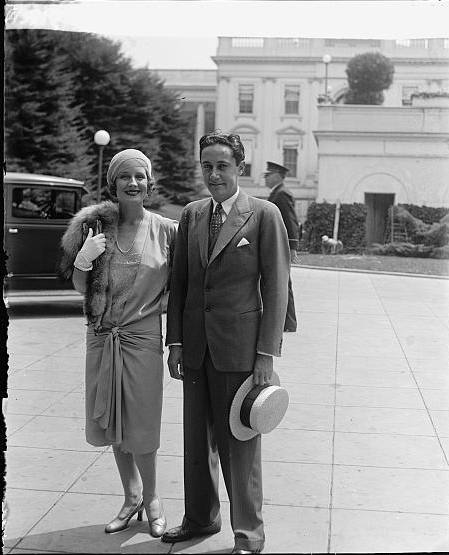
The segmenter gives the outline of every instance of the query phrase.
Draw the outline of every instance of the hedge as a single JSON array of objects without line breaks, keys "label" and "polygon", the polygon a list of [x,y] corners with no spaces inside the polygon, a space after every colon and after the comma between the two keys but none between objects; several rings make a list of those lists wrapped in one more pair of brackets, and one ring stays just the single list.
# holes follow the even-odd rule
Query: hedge
[{"label": "hedge", "polygon": [[426,245],[401,242],[389,243],[383,245],[375,243],[370,247],[366,249],[366,254],[375,255],[397,256],[408,257],[431,258],[449,259],[449,245],[446,245],[438,247],[434,247]]},{"label": "hedge", "polygon": [[[321,237],[324,235],[333,236],[333,230],[336,205],[329,203],[319,203],[313,202],[309,207],[307,213],[307,217],[300,246],[300,250],[307,250],[311,253],[321,253]],[[362,203],[340,204],[340,212],[338,238],[343,242],[345,253],[350,252],[362,252],[365,247],[365,232],[366,206]]]},{"label": "hedge", "polygon": [[424,223],[429,224],[438,223],[445,216],[449,213],[449,208],[441,207],[437,207],[421,206],[409,204],[398,204],[402,207],[409,211],[412,216],[423,221]]},{"label": "hedge", "polygon": [[[392,254],[397,249],[396,256],[428,256],[446,258],[447,248],[449,241],[449,208],[421,206],[406,204],[394,205],[395,219],[406,226],[410,242],[402,244],[396,243],[399,247],[385,245],[382,254]],[[302,237],[300,244],[300,250],[305,250],[311,253],[321,253],[321,238],[324,234],[332,238],[336,204],[324,202],[320,203],[313,202],[308,209]],[[338,237],[343,243],[343,253],[363,253],[366,247],[365,238],[366,230],[365,226],[367,209],[364,203],[340,204],[340,213]],[[391,219],[390,214],[387,219],[387,237]],[[377,247],[379,255],[381,250],[379,244]]]}]

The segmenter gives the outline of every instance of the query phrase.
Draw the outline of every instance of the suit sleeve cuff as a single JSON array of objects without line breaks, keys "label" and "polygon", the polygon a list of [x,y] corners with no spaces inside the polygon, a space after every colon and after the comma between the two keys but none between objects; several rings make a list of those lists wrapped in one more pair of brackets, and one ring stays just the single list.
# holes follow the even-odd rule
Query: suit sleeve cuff
[{"label": "suit sleeve cuff", "polygon": [[273,357],[274,356],[281,356],[279,355],[273,355],[272,353],[268,353],[257,350],[257,354],[259,354]]}]

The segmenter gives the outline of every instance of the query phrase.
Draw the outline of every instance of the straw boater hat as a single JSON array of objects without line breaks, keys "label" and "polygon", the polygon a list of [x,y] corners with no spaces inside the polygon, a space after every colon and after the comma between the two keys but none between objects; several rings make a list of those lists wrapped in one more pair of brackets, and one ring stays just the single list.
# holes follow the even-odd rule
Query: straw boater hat
[{"label": "straw boater hat", "polygon": [[243,441],[249,440],[259,434],[271,432],[280,423],[287,409],[289,397],[287,391],[280,386],[279,378],[277,374],[273,372],[270,384],[262,386],[255,386],[253,383],[253,376],[251,375],[244,381],[237,391],[232,402],[230,410],[229,419],[230,428],[233,435],[236,439]]}]

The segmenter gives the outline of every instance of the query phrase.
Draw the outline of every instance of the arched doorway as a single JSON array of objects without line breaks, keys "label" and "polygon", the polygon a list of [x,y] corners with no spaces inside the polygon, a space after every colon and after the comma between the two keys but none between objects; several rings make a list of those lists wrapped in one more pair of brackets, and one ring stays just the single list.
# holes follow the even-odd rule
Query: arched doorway
[{"label": "arched doorway", "polygon": [[366,245],[368,246],[374,243],[378,243],[383,244],[387,227],[388,211],[390,206],[394,205],[395,199],[395,193],[365,193],[365,204],[367,209],[366,222],[365,226],[366,230],[366,237],[365,235]]},{"label": "arched doorway", "polygon": [[367,209],[366,224],[366,245],[368,246],[374,243],[384,243],[386,230],[387,226],[388,210],[390,206],[396,203],[406,203],[410,201],[407,189],[393,170],[385,171],[372,172],[360,178],[348,195],[350,202],[360,202],[365,204]]}]

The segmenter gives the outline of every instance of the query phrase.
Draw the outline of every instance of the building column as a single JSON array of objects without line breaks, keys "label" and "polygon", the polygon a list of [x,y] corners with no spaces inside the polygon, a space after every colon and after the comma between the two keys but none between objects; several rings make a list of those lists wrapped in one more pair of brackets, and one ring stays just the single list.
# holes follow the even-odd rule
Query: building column
[{"label": "building column", "polygon": [[196,118],[195,146],[194,153],[196,160],[199,160],[199,142],[200,138],[204,135],[205,131],[205,111],[203,103],[199,103],[197,107]]},{"label": "building column", "polygon": [[232,108],[234,101],[235,103],[234,95],[231,89],[229,77],[225,77],[219,76],[218,80],[217,99],[215,109],[215,129],[227,129],[234,119],[234,112]]},{"label": "building column", "polygon": [[[257,175],[255,175],[256,184],[263,187],[265,182],[261,178],[261,173],[265,171],[266,167],[266,162],[269,160],[277,162],[278,157],[277,153],[279,147],[276,143],[276,139],[275,130],[273,126],[273,114],[279,113],[279,107],[276,101],[275,86],[276,78],[268,77],[262,77],[263,97],[263,102],[262,131],[259,138],[259,156],[257,162]],[[278,161],[282,164],[282,159]]]},{"label": "building column", "polygon": [[199,103],[197,107],[196,120],[195,142],[194,147],[194,157],[196,165],[195,176],[197,181],[201,179],[202,171],[201,173],[200,158],[199,141],[201,137],[205,134],[205,111],[203,103]]}]

